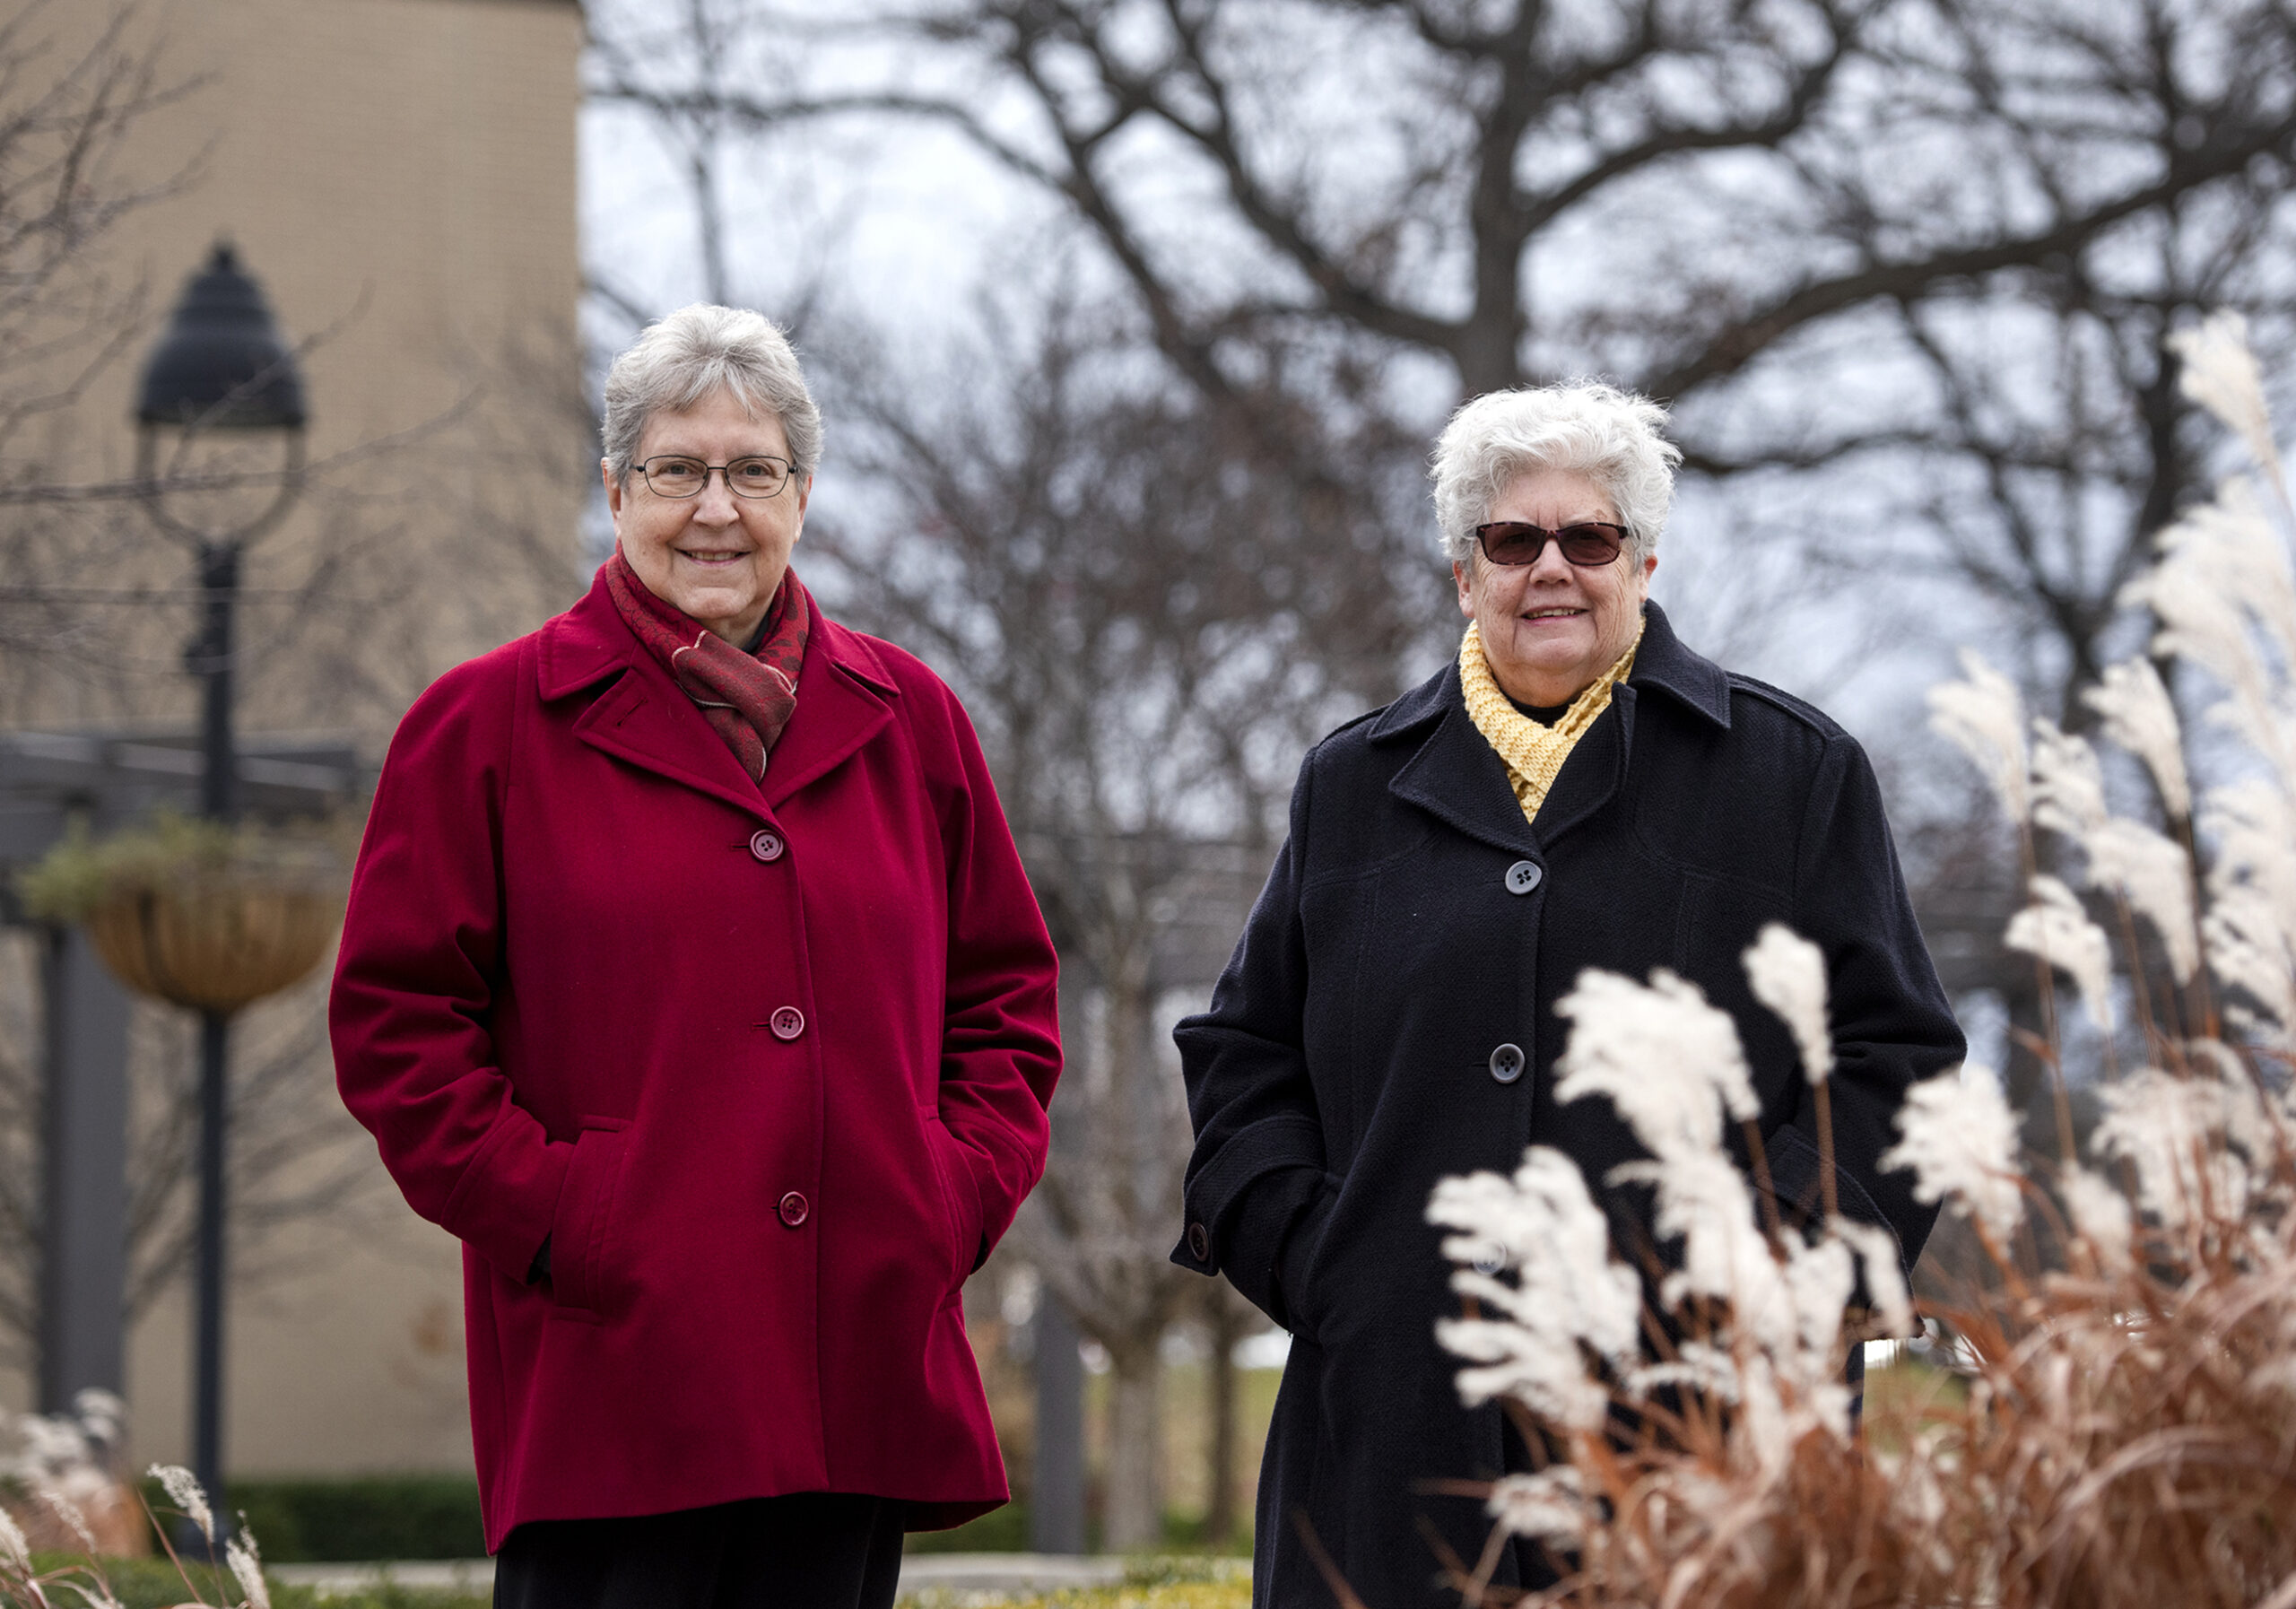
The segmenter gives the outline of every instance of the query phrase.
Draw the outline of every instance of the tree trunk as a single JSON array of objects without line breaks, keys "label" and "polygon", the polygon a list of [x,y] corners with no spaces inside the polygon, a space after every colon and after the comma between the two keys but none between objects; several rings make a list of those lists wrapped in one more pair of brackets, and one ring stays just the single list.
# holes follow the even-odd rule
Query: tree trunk
[{"label": "tree trunk", "polygon": [[1204,1544],[1215,1549],[1226,1545],[1238,1530],[1236,1461],[1239,1425],[1238,1373],[1232,1354],[1247,1330],[1246,1315],[1223,1289],[1214,1285],[1206,1302],[1210,1352],[1206,1362],[1212,1421],[1204,1531]]},{"label": "tree trunk", "polygon": [[1160,1336],[1141,1337],[1120,1352],[1111,1349],[1106,1500],[1102,1544],[1106,1551],[1123,1552],[1156,1548],[1162,1542],[1161,1441]]},{"label": "tree trunk", "polygon": [[1031,1546],[1038,1552],[1056,1554],[1083,1554],[1087,1550],[1085,1518],[1085,1465],[1083,1445],[1083,1374],[1075,1325],[1060,1299],[1048,1289],[1041,1294],[1036,1320],[1033,1365],[1035,1386],[1035,1442],[1030,1497]]}]

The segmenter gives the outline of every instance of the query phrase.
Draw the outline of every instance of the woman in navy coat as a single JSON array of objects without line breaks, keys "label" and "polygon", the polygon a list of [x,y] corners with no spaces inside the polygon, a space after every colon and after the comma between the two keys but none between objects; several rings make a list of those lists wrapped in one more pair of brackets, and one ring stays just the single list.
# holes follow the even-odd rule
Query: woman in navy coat
[{"label": "woman in navy coat", "polygon": [[[1767,1158],[1784,1209],[1806,1215],[1821,1197],[1814,1117],[1787,1031],[1752,999],[1739,959],[1766,923],[1782,921],[1824,951],[1838,1063],[1829,1087],[1840,1209],[1892,1231],[1909,1272],[1935,1213],[1912,1201],[1910,1176],[1879,1170],[1906,1087],[1960,1058],[1964,1045],[1916,926],[1870,765],[1853,738],[1811,705],[1700,657],[1646,596],[1677,459],[1657,405],[1598,385],[1486,395],[1461,408],[1438,446],[1434,501],[1467,631],[1457,659],[1393,704],[1339,728],[1306,756],[1292,798],[1290,834],[1207,1011],[1178,1028],[1196,1135],[1177,1263],[1231,1282],[1294,1337],[1262,1467],[1256,1535],[1255,1605],[1330,1602],[1300,1535],[1309,1528],[1356,1591],[1380,1609],[1447,1603],[1429,1533],[1472,1561],[1489,1526],[1475,1499],[1429,1494],[1427,1482],[1493,1477],[1523,1457],[1496,1405],[1464,1409],[1433,1325],[1457,1306],[1425,1205],[1439,1178],[1480,1170],[1510,1172],[1533,1142],[1567,1152],[1628,1237],[1637,1203],[1604,1184],[1613,1166],[1646,1154],[1605,1101],[1554,1102],[1552,1069],[1566,1037],[1554,1004],[1590,966],[1640,978],[1669,967],[1735,1016],[1755,1074]],[[1501,1562],[1498,1583],[1535,1585],[1535,1560],[1520,1553]]]}]

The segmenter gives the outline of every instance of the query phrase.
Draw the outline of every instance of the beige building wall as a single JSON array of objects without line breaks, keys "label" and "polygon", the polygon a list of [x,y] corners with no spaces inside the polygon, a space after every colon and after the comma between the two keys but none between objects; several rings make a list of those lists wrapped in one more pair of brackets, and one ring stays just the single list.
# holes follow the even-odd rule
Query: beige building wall
[{"label": "beige building wall", "polygon": [[[573,336],[579,278],[575,158],[582,16],[576,0],[131,0],[130,48],[152,48],[158,83],[182,95],[135,120],[114,185],[171,192],[130,211],[105,240],[95,265],[121,288],[142,283],[146,325],[55,429],[55,459],[83,477],[126,474],[134,462],[130,413],[142,361],[184,286],[219,239],[231,241],[291,340],[316,344],[302,359],[315,481],[298,514],[248,553],[249,726],[334,726],[384,734],[405,702],[443,668],[542,619],[566,602],[575,522],[588,483],[564,429],[581,396]],[[99,35],[122,0],[50,0],[36,16],[63,60]],[[340,636],[388,634],[388,651],[353,650],[356,686],[311,686],[309,669],[330,627]],[[278,596],[306,583],[321,562],[346,573],[317,621],[282,621]],[[36,718],[100,719],[112,711],[50,686]],[[191,683],[161,675],[137,694],[135,716],[172,698],[188,713]],[[189,574],[185,556],[154,538],[146,575]]]},{"label": "beige building wall", "polygon": [[[162,316],[218,237],[231,239],[291,339],[326,334],[304,363],[311,457],[327,467],[298,514],[252,552],[241,621],[249,652],[243,726],[353,731],[376,756],[405,702],[442,669],[535,624],[579,592],[577,521],[596,467],[578,432],[576,122],[582,13],[570,0],[144,0],[132,37],[157,43],[161,79],[196,85],[139,123],[125,154],[141,183],[193,170],[182,189],[128,215],[100,265],[119,282],[146,281],[148,309]],[[469,1467],[463,1397],[458,1249],[444,1234],[412,1217],[345,1117],[345,1146],[373,1175],[355,1207],[274,1240],[259,1283],[236,1280],[229,1324],[227,1467],[240,1474]],[[128,1382],[136,1464],[187,1454],[190,1358],[185,1291],[176,1289],[132,1333]],[[56,671],[14,714],[20,725],[192,716],[193,685],[169,669],[189,619],[155,612],[142,626],[154,672],[128,694]],[[157,318],[57,431],[53,448],[80,475],[122,473],[132,461],[131,397]],[[117,0],[52,0],[39,24],[64,54],[98,37]],[[310,1021],[323,1002],[323,982],[249,1015],[249,1041]],[[156,542],[136,561],[146,578],[188,574],[186,557]],[[276,601],[325,566],[341,574],[308,611]],[[310,1099],[332,1101],[330,1071],[320,1056],[310,1065]],[[0,1404],[22,1405],[27,1382],[0,1375]]]}]

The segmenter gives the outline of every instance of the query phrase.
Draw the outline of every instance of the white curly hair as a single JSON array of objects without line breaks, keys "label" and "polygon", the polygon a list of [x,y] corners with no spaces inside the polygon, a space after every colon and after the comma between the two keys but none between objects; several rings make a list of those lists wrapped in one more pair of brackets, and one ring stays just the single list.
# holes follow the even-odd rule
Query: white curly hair
[{"label": "white curly hair", "polygon": [[1454,563],[1467,564],[1475,547],[1474,528],[1487,520],[1489,509],[1514,480],[1538,468],[1553,468],[1586,474],[1603,489],[1629,535],[1629,560],[1638,569],[1655,551],[1671,505],[1674,469],[1683,453],[1661,434],[1668,412],[1650,398],[1596,381],[1579,378],[1555,385],[1492,392],[1468,401],[1455,413],[1437,442],[1430,468],[1443,553]]}]

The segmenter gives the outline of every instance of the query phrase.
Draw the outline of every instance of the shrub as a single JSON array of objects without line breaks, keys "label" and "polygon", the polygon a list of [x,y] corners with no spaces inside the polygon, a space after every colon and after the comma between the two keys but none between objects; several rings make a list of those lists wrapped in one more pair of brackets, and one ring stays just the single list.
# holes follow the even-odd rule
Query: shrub
[{"label": "shrub", "polygon": [[[469,1476],[409,1474],[233,1481],[228,1500],[262,1541],[265,1560],[273,1563],[404,1561],[479,1558],[486,1553],[476,1481]],[[157,1511],[166,1500],[156,1482],[146,1483],[145,1500]]]},{"label": "shrub", "polygon": [[904,1543],[906,1553],[988,1552],[1025,1552],[1030,1548],[1028,1510],[1025,1500],[1016,1500],[957,1527],[938,1531],[909,1533]]}]

